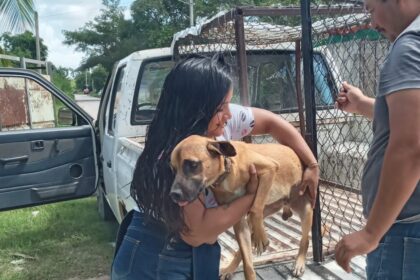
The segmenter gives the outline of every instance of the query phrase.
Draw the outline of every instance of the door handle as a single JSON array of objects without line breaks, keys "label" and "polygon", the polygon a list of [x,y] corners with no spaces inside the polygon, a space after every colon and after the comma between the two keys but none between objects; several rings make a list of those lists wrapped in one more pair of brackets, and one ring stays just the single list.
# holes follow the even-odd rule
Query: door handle
[{"label": "door handle", "polygon": [[24,156],[13,157],[9,158],[0,158],[0,163],[4,165],[17,162],[21,162],[22,163],[28,161],[29,157],[28,155],[24,155]]},{"label": "door handle", "polygon": [[111,161],[107,161],[107,167],[111,168],[112,166],[112,162]]},{"label": "door handle", "polygon": [[44,150],[44,141],[42,140],[35,140],[37,141],[32,141],[31,144],[31,149],[35,151]]}]

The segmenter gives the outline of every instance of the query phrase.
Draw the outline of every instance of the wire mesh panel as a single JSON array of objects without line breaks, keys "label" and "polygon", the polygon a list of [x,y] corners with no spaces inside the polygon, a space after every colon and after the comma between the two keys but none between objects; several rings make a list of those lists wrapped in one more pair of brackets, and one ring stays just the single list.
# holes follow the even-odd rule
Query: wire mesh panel
[{"label": "wire mesh panel", "polygon": [[[375,31],[370,29],[370,20],[360,4],[341,4],[311,6],[312,36],[313,54],[310,59],[313,64],[313,77],[304,77],[313,80],[313,91],[315,96],[317,148],[321,172],[320,192],[321,230],[322,246],[326,254],[330,254],[340,236],[360,228],[364,223],[361,206],[360,191],[360,179],[369,144],[372,137],[371,123],[360,116],[345,113],[334,108],[334,103],[342,82],[346,81],[360,88],[369,96],[375,96],[379,66],[384,58],[387,47],[386,41]],[[300,7],[243,7],[226,12],[222,12],[206,22],[175,35],[174,40],[174,54],[176,59],[189,54],[210,54],[221,51],[233,67],[235,75],[234,94],[232,102],[266,109],[279,115],[294,125],[304,136],[305,132],[305,103],[310,105],[303,95],[302,39],[301,12]],[[289,258],[297,253],[300,235],[299,221],[294,218],[286,222],[277,214],[266,220],[266,226],[270,240],[270,247],[263,255],[255,259],[257,263]],[[232,240],[234,234],[230,231],[220,238],[224,249],[223,257],[229,258],[238,247]],[[262,143],[274,141],[269,135],[253,136],[253,142]]]},{"label": "wire mesh panel", "polygon": [[[232,102],[266,109],[281,115],[299,129],[299,103],[302,111],[302,105],[300,81],[297,86],[296,80],[300,78],[300,67],[301,59],[299,43],[300,33],[300,23],[299,8],[290,7],[281,9],[273,8],[264,10],[261,16],[255,15],[253,8],[236,9],[225,13],[220,14],[201,27],[200,33],[193,33],[197,30],[192,29],[189,35],[185,34],[176,41],[175,52],[177,56],[195,53],[207,54],[215,52],[222,52],[234,69],[234,94]],[[265,135],[253,138],[255,143],[274,142],[272,138]],[[247,87],[246,92],[241,92],[241,78],[246,71]],[[240,56],[240,46],[244,47],[245,57]],[[287,15],[294,12],[295,16]]]},{"label": "wire mesh panel", "polygon": [[[362,213],[360,190],[362,172],[372,135],[371,122],[366,118],[353,114],[348,114],[332,108],[317,108],[316,114],[317,124],[317,140],[318,158],[321,168],[321,185],[326,186],[320,196],[322,218],[321,225],[323,236],[324,253],[331,253],[340,236],[361,228],[365,222]],[[361,9],[356,9],[353,13],[343,15],[332,12],[328,12],[312,17],[312,41],[314,52],[319,51],[323,52],[330,68],[331,78],[339,89],[343,81],[358,87],[368,96],[374,96],[376,91],[379,68],[385,57],[388,43],[380,34],[370,28],[370,16]],[[323,85],[317,90],[317,79],[325,80],[330,79],[324,75],[322,70],[314,64],[315,94],[316,99],[323,98],[325,90],[329,90],[327,85]],[[323,7],[321,6],[313,6],[313,11]],[[341,1],[341,6],[346,4]]]}]

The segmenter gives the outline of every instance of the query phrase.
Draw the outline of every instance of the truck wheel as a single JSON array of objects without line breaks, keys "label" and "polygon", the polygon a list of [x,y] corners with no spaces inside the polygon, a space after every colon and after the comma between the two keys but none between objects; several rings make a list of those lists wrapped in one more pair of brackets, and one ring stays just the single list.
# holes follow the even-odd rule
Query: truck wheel
[{"label": "truck wheel", "polygon": [[99,214],[101,218],[105,221],[111,221],[115,220],[115,217],[106,199],[103,191],[101,187],[99,185],[97,192],[97,205]]}]

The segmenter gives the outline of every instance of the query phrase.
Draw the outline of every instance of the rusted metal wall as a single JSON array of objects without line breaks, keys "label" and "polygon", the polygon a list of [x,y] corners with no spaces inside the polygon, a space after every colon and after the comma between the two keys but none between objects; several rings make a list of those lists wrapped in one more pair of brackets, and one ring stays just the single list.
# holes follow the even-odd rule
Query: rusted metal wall
[{"label": "rusted metal wall", "polygon": [[0,126],[1,130],[14,130],[34,128],[45,128],[54,127],[54,122],[55,118],[54,113],[54,101],[52,95],[37,83],[27,79],[16,77],[0,77]]},{"label": "rusted metal wall", "polygon": [[6,78],[0,77],[0,126],[3,130],[13,128],[29,128],[29,111],[27,105],[27,97],[25,87],[25,83],[24,79],[20,78]]}]

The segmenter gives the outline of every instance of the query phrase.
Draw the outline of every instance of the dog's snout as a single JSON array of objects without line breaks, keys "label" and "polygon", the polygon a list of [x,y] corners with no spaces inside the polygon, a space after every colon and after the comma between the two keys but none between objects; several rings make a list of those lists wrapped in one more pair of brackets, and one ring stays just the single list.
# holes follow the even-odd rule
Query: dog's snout
[{"label": "dog's snout", "polygon": [[176,189],[174,190],[175,189],[171,190],[170,194],[169,194],[173,202],[174,201],[176,203],[180,202],[182,199],[182,193],[181,189]]}]

